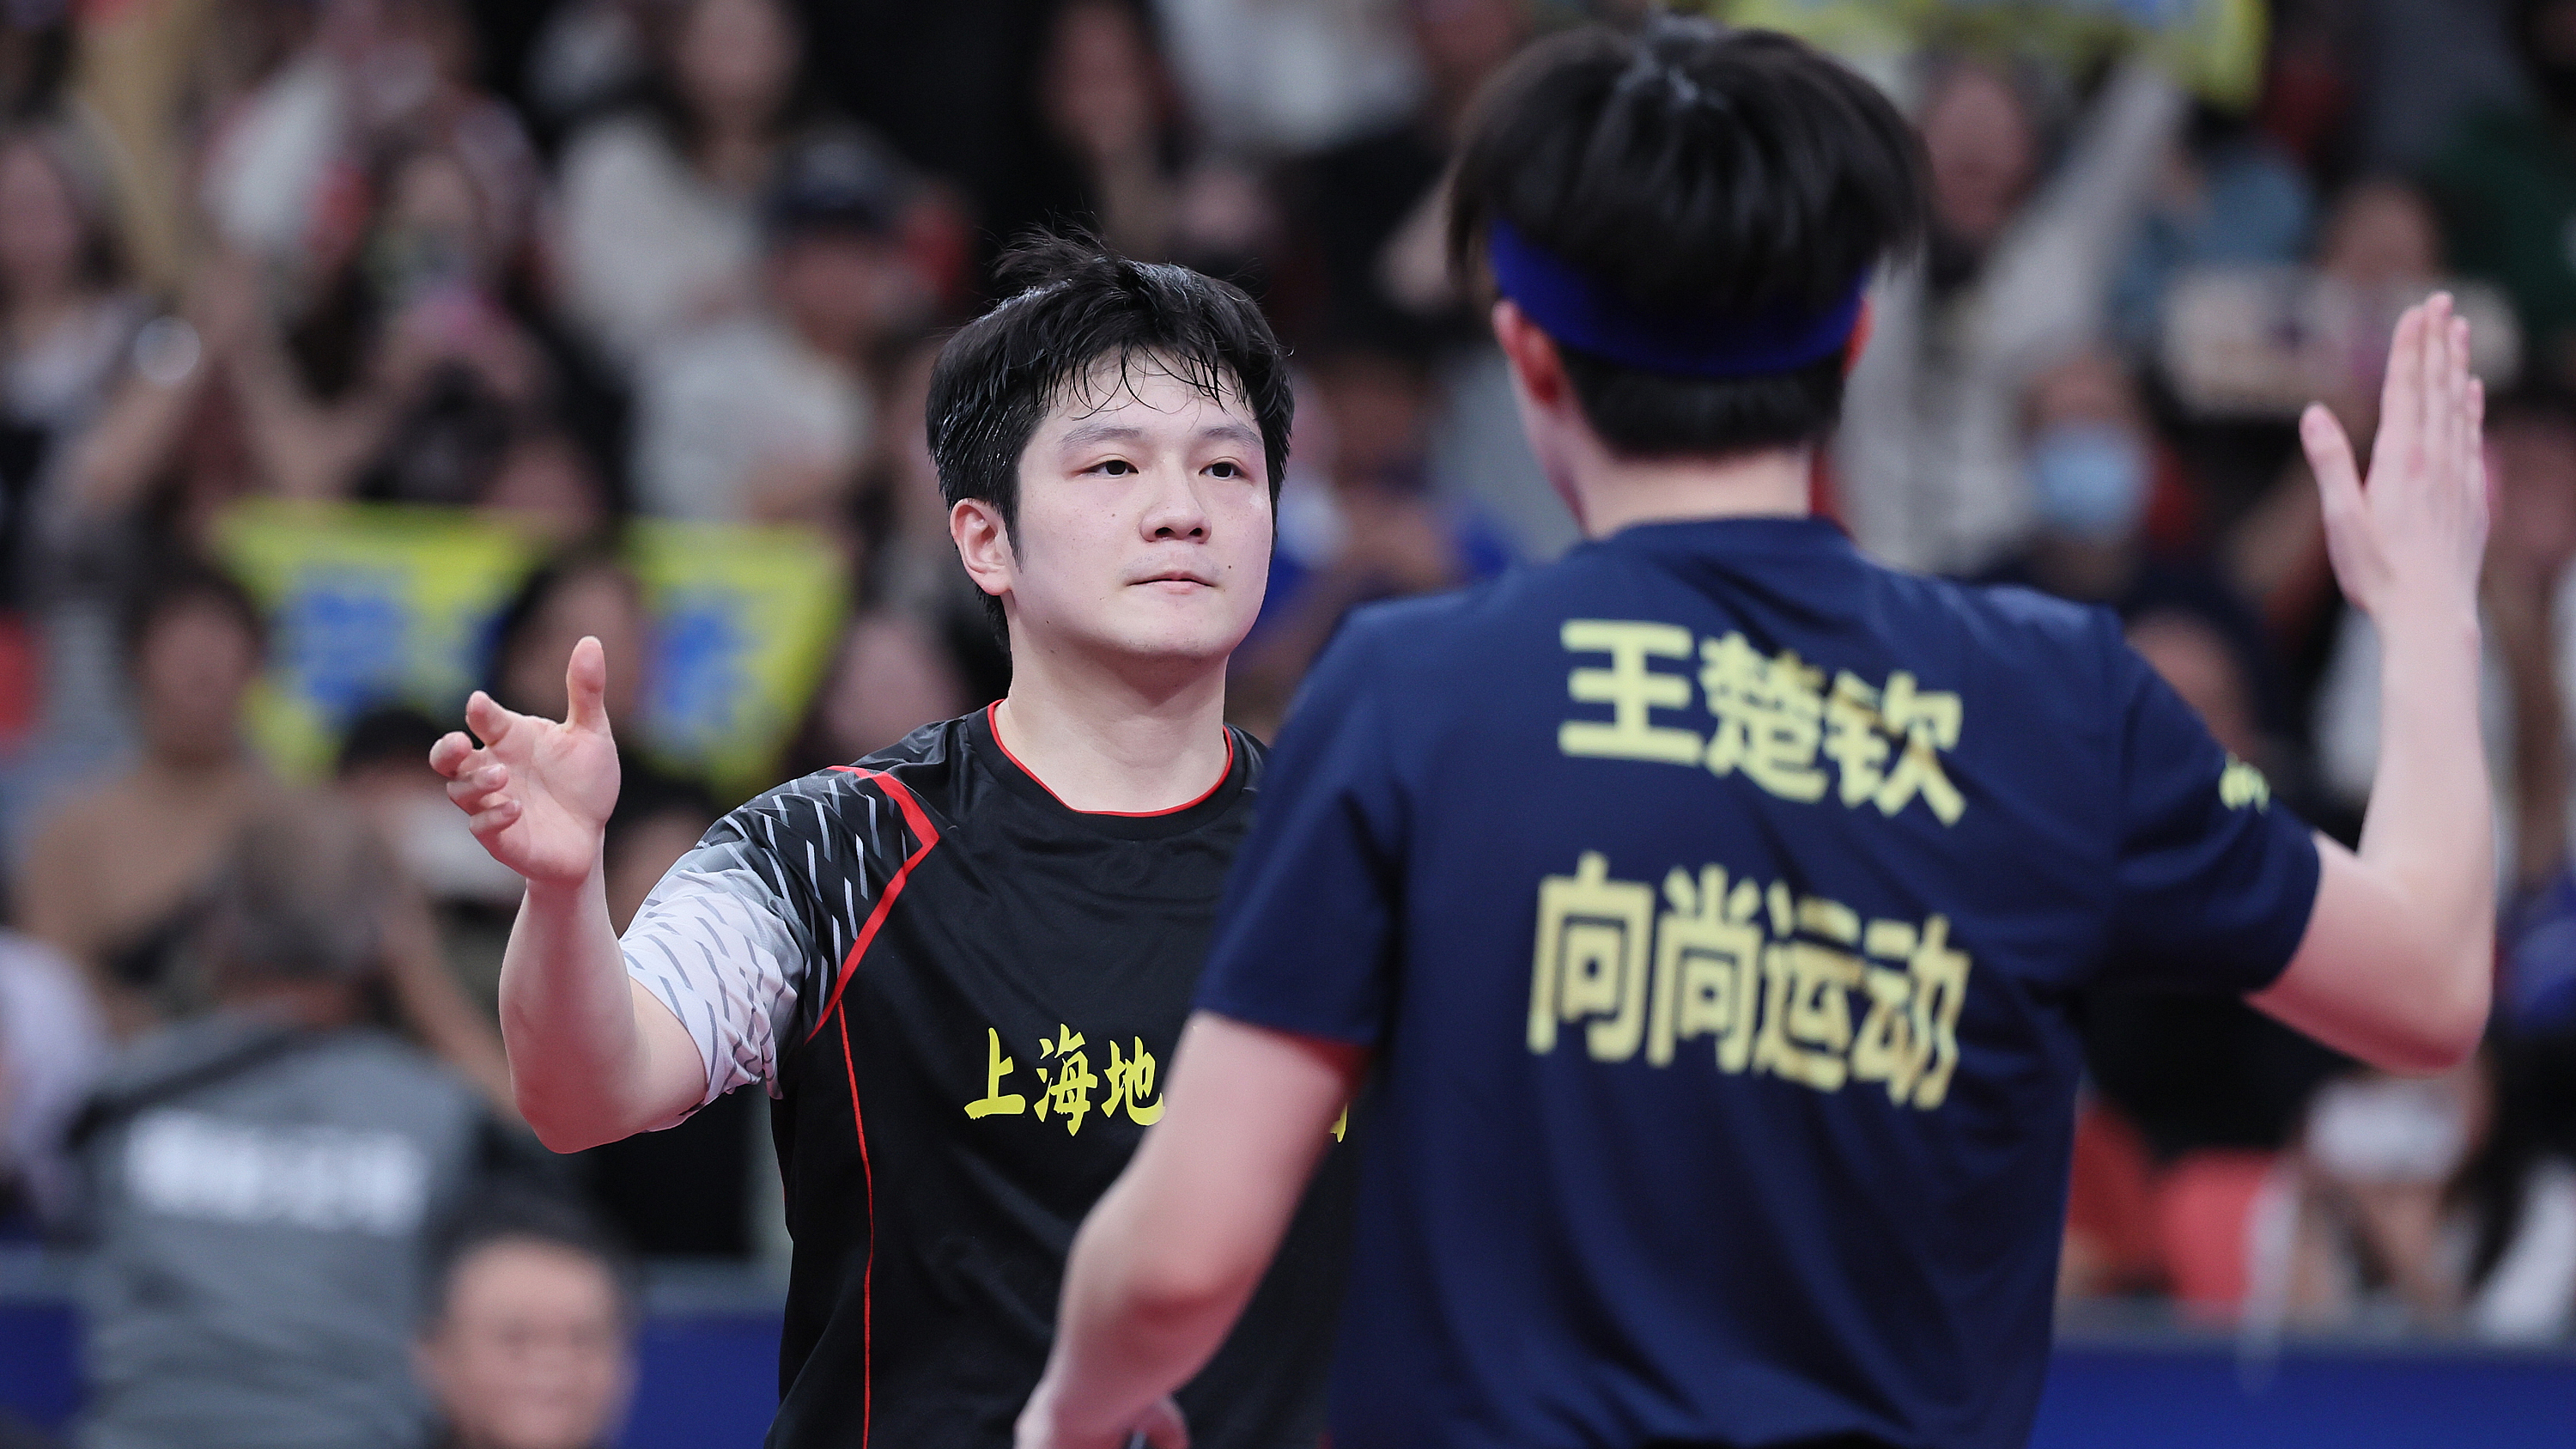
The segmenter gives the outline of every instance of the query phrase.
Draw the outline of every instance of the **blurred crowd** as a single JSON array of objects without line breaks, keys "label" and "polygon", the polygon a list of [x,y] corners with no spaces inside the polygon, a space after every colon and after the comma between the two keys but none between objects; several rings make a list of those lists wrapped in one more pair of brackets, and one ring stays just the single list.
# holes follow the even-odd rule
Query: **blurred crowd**
[{"label": "blurred crowd", "polygon": [[[774,525],[829,548],[850,605],[768,779],[853,759],[1006,689],[1009,663],[953,557],[921,421],[929,363],[1013,235],[1054,224],[1241,282],[1294,347],[1301,398],[1267,607],[1233,667],[1232,711],[1266,737],[1341,616],[1370,599],[1457,587],[1563,550],[1575,531],[1520,444],[1506,378],[1440,234],[1448,153],[1477,87],[1534,34],[1586,18],[1635,19],[1637,0],[9,0],[0,19],[0,1234],[86,1246],[94,1442],[175,1445],[208,1416],[310,1415],[310,1443],[399,1438],[365,1416],[442,1404],[454,1443],[571,1448],[612,1432],[636,1301],[621,1250],[759,1261],[778,1251],[762,1102],[740,1092],[673,1131],[555,1161],[513,1118],[494,998],[515,883],[480,854],[424,760],[462,700],[345,700],[323,779],[283,771],[254,744],[259,681],[302,642],[223,563],[226,519],[261,498],[463,512],[510,529],[538,562],[480,631],[480,684],[511,708],[559,715],[569,644],[599,635],[621,725],[653,686],[657,613],[618,539],[635,519]],[[2083,0],[1955,0],[1943,5],[1716,1],[1695,7],[1810,28],[1898,95],[1921,123],[1938,215],[1926,254],[1880,281],[1842,435],[1816,470],[1817,503],[1890,562],[2098,602],[2279,798],[2349,840],[2370,786],[2378,700],[2373,636],[2336,593],[2292,420],[2315,397],[2368,437],[2389,322],[2434,286],[2458,289],[2491,393],[2488,750],[2505,825],[2498,1022],[2474,1066],[2430,1083],[2367,1077],[2237,1002],[2106,993],[2078,1002],[2089,1050],[2062,1287],[2071,1298],[2159,1298],[2246,1325],[2563,1340],[2576,1332],[2576,890],[2568,853],[2576,520],[2576,0],[2243,0],[2262,39],[2238,86],[2214,85],[2147,38],[2020,23]],[[618,923],[741,789],[688,774],[624,727],[629,758],[606,863]]]}]

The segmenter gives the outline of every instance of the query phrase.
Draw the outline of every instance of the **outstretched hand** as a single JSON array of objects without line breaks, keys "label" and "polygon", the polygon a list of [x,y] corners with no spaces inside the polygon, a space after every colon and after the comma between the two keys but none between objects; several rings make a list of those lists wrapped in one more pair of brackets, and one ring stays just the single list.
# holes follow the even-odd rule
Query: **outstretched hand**
[{"label": "outstretched hand", "polygon": [[570,885],[583,881],[599,862],[605,823],[616,802],[621,775],[605,705],[606,663],[600,641],[586,636],[574,647],[567,666],[567,717],[562,723],[507,710],[479,690],[466,703],[466,721],[480,747],[465,732],[450,732],[433,746],[429,763],[446,779],[449,798],[469,815],[473,834],[493,857],[532,883]]},{"label": "outstretched hand", "polygon": [[2469,328],[2454,312],[2449,294],[2438,294],[2403,315],[2396,328],[2383,387],[2380,420],[2365,487],[2349,439],[2330,411],[2313,403],[2301,419],[2302,442],[2319,485],[2330,560],[2346,598],[2386,628],[2392,609],[2400,616],[2473,617],[2490,516],[2483,455],[2484,386],[2468,372]]}]

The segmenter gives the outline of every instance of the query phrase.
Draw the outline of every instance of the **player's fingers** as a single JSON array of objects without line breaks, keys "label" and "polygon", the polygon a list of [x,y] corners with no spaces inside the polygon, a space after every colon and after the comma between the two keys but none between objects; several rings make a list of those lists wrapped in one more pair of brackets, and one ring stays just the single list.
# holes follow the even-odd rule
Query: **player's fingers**
[{"label": "player's fingers", "polygon": [[2340,422],[2324,404],[2311,404],[2302,416],[2300,430],[2302,444],[2319,487],[2322,509],[2330,522],[2344,519],[2360,509],[2362,502],[2361,484],[2351,444]]},{"label": "player's fingers", "polygon": [[429,751],[429,763],[439,774],[453,780],[476,751],[470,738],[462,731],[451,731],[440,738]]},{"label": "player's fingers", "polygon": [[2441,451],[2438,461],[2439,476],[2448,474],[2459,465],[2460,454],[2467,442],[2468,323],[2446,308],[2440,330],[2443,341],[2437,385],[2432,391],[2432,405],[2437,409],[2434,441]]},{"label": "player's fingers", "polygon": [[522,809],[521,802],[513,798],[504,798],[470,817],[469,828],[479,839],[505,829],[519,819]]},{"label": "player's fingers", "polygon": [[2474,377],[2470,380],[2468,409],[2470,431],[2469,472],[2464,485],[2479,516],[2482,529],[2495,514],[2495,497],[2491,472],[2487,464],[2486,446],[2483,429],[2486,409],[2486,393],[2483,381]]},{"label": "player's fingers", "polygon": [[501,706],[484,691],[477,690],[468,699],[465,710],[466,722],[474,734],[488,747],[498,743],[507,733],[518,716]]},{"label": "player's fingers", "polygon": [[480,814],[502,801],[515,798],[507,792],[492,790],[459,784],[450,784],[447,788],[448,798],[463,813],[470,817]]},{"label": "player's fingers", "polygon": [[607,733],[609,725],[604,699],[607,671],[603,647],[595,636],[584,636],[574,647],[567,664],[566,682],[568,703],[565,723],[571,727],[594,733]]},{"label": "player's fingers", "polygon": [[2383,386],[2375,458],[2381,449],[2394,445],[2400,452],[2420,439],[2426,322],[2427,303],[2405,310],[2394,331]]}]

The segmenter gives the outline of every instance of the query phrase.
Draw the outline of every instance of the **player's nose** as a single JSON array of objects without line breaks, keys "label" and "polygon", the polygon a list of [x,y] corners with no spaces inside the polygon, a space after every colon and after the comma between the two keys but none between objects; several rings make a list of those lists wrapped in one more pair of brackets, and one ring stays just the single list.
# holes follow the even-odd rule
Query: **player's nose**
[{"label": "player's nose", "polygon": [[1157,469],[1154,475],[1155,481],[1140,520],[1142,531],[1147,540],[1160,541],[1183,539],[1205,540],[1209,529],[1209,514],[1195,484],[1196,480],[1185,471]]}]

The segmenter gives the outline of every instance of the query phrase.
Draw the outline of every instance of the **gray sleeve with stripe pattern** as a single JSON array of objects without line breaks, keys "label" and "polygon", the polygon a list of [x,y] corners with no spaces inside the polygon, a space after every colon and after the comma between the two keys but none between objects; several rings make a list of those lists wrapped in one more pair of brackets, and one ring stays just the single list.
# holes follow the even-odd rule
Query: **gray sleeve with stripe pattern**
[{"label": "gray sleeve with stripe pattern", "polygon": [[704,1104],[739,1086],[760,1083],[776,1097],[780,1039],[790,1033],[811,952],[805,914],[786,896],[787,881],[778,860],[755,843],[720,826],[710,839],[682,857],[654,887],[621,940],[627,972],[677,1015],[699,1050],[708,1075]]}]

